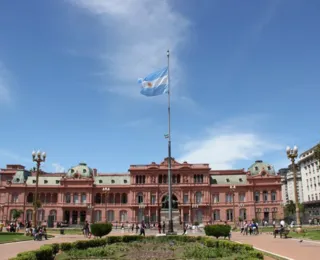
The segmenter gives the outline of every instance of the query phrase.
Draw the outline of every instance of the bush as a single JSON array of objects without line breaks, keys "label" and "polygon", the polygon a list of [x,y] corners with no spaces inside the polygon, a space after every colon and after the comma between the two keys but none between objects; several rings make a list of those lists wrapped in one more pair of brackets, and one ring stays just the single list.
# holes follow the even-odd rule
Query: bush
[{"label": "bush", "polygon": [[18,257],[12,258],[9,260],[37,260],[37,259],[36,255],[34,251],[28,251],[26,252],[20,253],[16,256]]},{"label": "bush", "polygon": [[99,247],[105,246],[107,244],[107,240],[105,239],[95,239],[91,240],[83,240],[77,241],[73,243],[72,244],[72,249],[79,249],[81,250],[90,248]]},{"label": "bush", "polygon": [[106,235],[110,233],[112,229],[112,224],[110,223],[93,223],[95,224],[91,224],[91,232],[93,235],[101,238],[101,237]]},{"label": "bush", "polygon": [[206,235],[208,236],[212,236],[217,238],[218,239],[220,237],[224,237],[224,238],[229,236],[231,230],[231,226],[229,225],[206,225],[204,229]]},{"label": "bush", "polygon": [[58,243],[53,243],[55,244],[51,244],[53,250],[53,254],[55,255],[59,252],[60,246]]},{"label": "bush", "polygon": [[73,248],[73,244],[68,242],[63,242],[65,243],[61,243],[60,246],[60,250],[63,251],[68,251],[72,249]]},{"label": "bush", "polygon": [[53,259],[53,247],[50,245],[44,245],[39,248],[41,249],[35,250],[36,258],[38,260],[48,260]]}]

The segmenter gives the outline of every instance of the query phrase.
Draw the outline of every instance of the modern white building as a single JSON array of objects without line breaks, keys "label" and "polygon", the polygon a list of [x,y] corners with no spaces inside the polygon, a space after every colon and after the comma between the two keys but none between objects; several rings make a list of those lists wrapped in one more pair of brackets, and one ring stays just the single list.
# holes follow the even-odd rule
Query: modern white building
[{"label": "modern white building", "polygon": [[313,151],[315,147],[312,148],[304,152],[299,156],[299,160],[298,164],[299,164],[302,182],[302,185],[304,193],[303,201],[306,202],[315,201],[319,201],[320,199],[320,178],[319,161],[315,160],[313,155]]},{"label": "modern white building", "polygon": [[298,165],[299,164],[300,168],[302,183],[302,187],[304,192],[303,196],[305,212],[305,221],[312,221],[315,223],[319,222],[320,218],[320,172],[319,165],[320,167],[320,162],[314,158],[313,154],[316,146],[315,146],[310,149],[300,154]]},{"label": "modern white building", "polygon": [[[294,183],[294,174],[292,170],[292,166],[290,164],[289,167],[280,170],[279,173],[281,175],[282,189],[282,195],[283,203],[286,204],[290,202],[291,201],[295,202]],[[300,170],[298,165],[296,165],[297,169],[297,184],[298,202],[301,203],[303,202],[303,187],[302,183]]]}]

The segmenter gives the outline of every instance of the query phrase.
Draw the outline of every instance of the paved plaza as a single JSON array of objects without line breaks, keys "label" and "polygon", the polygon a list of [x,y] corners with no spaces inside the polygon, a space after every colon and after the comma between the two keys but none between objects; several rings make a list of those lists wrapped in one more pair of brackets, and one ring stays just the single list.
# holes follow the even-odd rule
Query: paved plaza
[{"label": "paved plaza", "polygon": [[[306,241],[300,242],[300,240],[294,239],[287,239],[273,238],[273,236],[269,234],[263,234],[256,236],[244,236],[237,232],[232,234],[232,240],[241,243],[251,244],[257,249],[264,251],[289,259],[299,260],[312,259],[320,252],[320,242]],[[71,242],[86,239],[81,235],[56,235],[55,237],[48,240],[38,241],[27,241],[3,244],[0,243],[1,259],[8,259],[15,256],[21,252],[33,250],[40,248],[41,245],[48,244],[66,242]],[[136,234],[131,232],[118,230],[113,230],[110,235],[129,235]],[[147,230],[145,235],[156,235],[158,231],[154,230]],[[202,232],[192,232],[192,231],[187,234],[192,235],[201,236],[205,234]],[[179,236],[183,232],[178,232]]]}]

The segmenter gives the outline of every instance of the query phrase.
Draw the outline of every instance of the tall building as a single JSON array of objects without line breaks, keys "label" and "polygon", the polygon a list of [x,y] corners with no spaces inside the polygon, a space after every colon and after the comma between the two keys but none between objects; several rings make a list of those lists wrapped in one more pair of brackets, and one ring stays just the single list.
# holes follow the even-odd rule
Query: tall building
[{"label": "tall building", "polygon": [[[113,223],[136,222],[144,221],[153,223],[167,220],[168,212],[168,157],[159,164],[154,162],[143,165],[131,165],[127,173],[100,173],[83,163],[69,169],[67,173],[49,173],[41,172],[39,179],[39,198],[42,204],[37,213],[38,221],[48,221],[49,226],[56,225],[57,222],[64,222],[73,225],[81,224],[86,220],[94,222],[99,221],[108,221]],[[246,170],[211,170],[208,164],[191,164],[187,162],[180,163],[172,158],[172,172],[173,194],[172,199],[174,223],[178,225],[183,222],[190,223],[198,222],[203,223],[225,221],[232,222],[234,215],[237,222],[239,218],[250,220],[256,218],[269,221],[283,217],[281,191],[281,177],[275,174],[273,166],[258,160]],[[12,221],[12,213],[14,209],[22,210],[21,222],[32,221],[34,196],[36,181],[36,174],[27,170],[22,165],[7,165],[6,169],[1,169],[0,206],[0,221]],[[108,193],[105,188],[109,188]]]},{"label": "tall building", "polygon": [[[280,169],[278,173],[281,177],[282,187],[282,196],[284,204],[286,204],[290,202],[291,201],[295,202],[294,178],[294,173],[292,170],[292,165],[290,165],[286,168]],[[297,177],[296,182],[297,180],[297,186],[298,202],[301,203],[303,202],[303,188],[300,170],[298,165],[296,165]]]},{"label": "tall building", "polygon": [[310,219],[315,218],[320,218],[320,172],[319,165],[320,165],[319,161],[314,158],[314,150],[316,146],[315,146],[310,149],[302,153],[299,157],[299,165],[302,179],[303,197],[305,207],[305,211]]}]

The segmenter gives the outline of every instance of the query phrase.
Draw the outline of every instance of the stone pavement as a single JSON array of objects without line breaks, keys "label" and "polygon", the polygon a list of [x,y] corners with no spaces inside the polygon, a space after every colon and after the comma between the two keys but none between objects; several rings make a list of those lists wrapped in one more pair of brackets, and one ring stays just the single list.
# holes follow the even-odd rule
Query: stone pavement
[{"label": "stone pavement", "polygon": [[292,238],[284,239],[280,239],[279,237],[275,238],[270,234],[262,234],[255,236],[244,236],[238,232],[232,234],[232,239],[230,240],[236,241],[242,243],[250,244],[257,249],[271,253],[288,259],[300,260],[313,259],[317,259],[315,258],[320,252],[320,242],[312,241],[308,240],[304,240],[301,242],[297,239],[290,239]]}]

